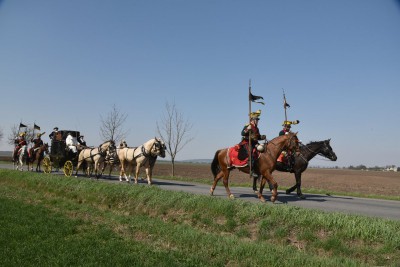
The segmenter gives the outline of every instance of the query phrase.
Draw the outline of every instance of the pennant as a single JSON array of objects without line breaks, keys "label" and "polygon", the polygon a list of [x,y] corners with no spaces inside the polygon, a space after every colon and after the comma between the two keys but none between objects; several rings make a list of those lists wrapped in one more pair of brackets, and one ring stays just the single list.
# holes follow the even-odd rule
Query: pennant
[{"label": "pennant", "polygon": [[284,109],[289,108],[290,108],[290,106],[287,102],[286,99],[285,94],[283,95],[284,101]]},{"label": "pennant", "polygon": [[40,127],[38,125],[34,124],[34,130],[40,130]]},{"label": "pennant", "polygon": [[250,101],[264,105],[265,105],[265,103],[261,101],[257,101],[255,100],[263,99],[263,97],[261,96],[256,96],[251,93],[249,93],[249,101]]},{"label": "pennant", "polygon": [[290,108],[290,106],[285,100],[284,105],[285,110],[286,108]]},{"label": "pennant", "polygon": [[27,126],[21,123],[20,123],[19,127],[22,128],[23,127],[27,127]]}]

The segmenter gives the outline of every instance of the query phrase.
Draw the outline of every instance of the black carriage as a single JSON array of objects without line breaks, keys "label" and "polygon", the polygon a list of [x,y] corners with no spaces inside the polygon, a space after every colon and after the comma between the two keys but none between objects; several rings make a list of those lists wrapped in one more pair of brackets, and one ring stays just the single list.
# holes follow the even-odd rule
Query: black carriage
[{"label": "black carriage", "polygon": [[45,173],[50,173],[52,170],[52,168],[58,169],[62,168],[65,175],[67,176],[71,176],[74,168],[76,168],[78,160],[79,152],[75,153],[69,149],[66,145],[66,139],[69,133],[78,140],[80,133],[79,131],[65,130],[61,130],[56,133],[51,142],[51,147],[49,155],[43,159],[43,168]]}]

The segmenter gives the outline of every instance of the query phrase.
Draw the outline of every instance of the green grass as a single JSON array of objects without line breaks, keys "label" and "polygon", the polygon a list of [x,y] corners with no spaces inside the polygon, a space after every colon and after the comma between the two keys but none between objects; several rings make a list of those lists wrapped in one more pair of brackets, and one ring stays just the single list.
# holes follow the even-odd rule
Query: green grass
[{"label": "green grass", "polygon": [[322,212],[283,205],[269,205],[244,202],[163,190],[157,187],[108,183],[91,180],[8,170],[0,170],[0,258],[3,266],[50,266],[61,265],[84,266],[289,266],[398,266],[400,262],[400,222],[381,219]]}]

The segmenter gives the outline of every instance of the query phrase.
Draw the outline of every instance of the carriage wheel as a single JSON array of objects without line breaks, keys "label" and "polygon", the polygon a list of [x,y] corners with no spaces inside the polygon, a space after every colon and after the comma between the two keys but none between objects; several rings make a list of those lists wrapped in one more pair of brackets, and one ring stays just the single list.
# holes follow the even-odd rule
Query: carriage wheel
[{"label": "carriage wheel", "polygon": [[44,173],[51,173],[52,170],[51,161],[49,157],[50,156],[47,156],[43,159],[42,164],[42,165]]},{"label": "carriage wheel", "polygon": [[64,165],[63,171],[64,171],[65,176],[71,176],[73,171],[73,165],[72,161],[66,161]]}]

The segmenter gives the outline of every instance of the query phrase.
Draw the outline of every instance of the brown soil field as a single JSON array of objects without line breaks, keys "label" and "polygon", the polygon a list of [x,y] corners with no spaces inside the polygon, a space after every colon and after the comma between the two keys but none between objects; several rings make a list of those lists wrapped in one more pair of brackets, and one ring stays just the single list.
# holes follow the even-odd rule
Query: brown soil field
[{"label": "brown soil field", "polygon": [[[339,169],[323,169],[309,168],[302,175],[302,190],[313,189],[329,191],[372,195],[395,196],[400,196],[400,172],[366,171]],[[210,164],[178,163],[175,166],[175,176],[180,177],[188,177],[194,180],[198,179],[199,181],[212,183],[213,177],[210,168]],[[294,185],[295,181],[294,174],[275,171],[273,175],[279,186],[286,188]],[[172,168],[170,163],[161,162],[157,162],[153,171],[153,176],[170,176],[172,172]],[[230,183],[240,184],[252,182],[248,175],[233,169],[230,178]],[[219,181],[218,186],[223,186],[222,181]]]}]

